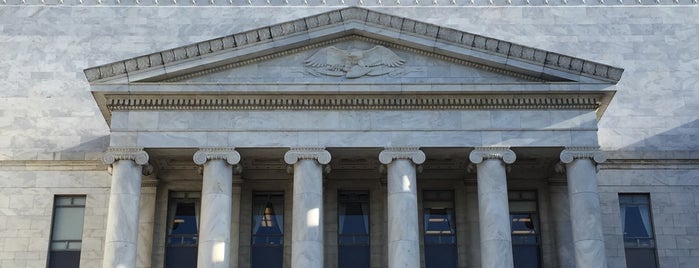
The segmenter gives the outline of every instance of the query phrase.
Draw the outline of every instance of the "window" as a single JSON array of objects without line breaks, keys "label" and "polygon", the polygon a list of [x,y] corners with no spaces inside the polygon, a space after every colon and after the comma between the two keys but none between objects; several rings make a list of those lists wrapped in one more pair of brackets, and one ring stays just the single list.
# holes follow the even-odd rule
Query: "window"
[{"label": "window", "polygon": [[339,191],[338,196],[338,268],[355,268],[370,267],[369,219],[369,191]]},{"label": "window", "polygon": [[198,192],[171,192],[169,199],[166,248],[165,257],[165,267],[196,267],[197,261],[198,232],[201,194]]},{"label": "window", "polygon": [[621,223],[623,234],[625,248],[627,267],[640,268],[653,268],[657,267],[657,262],[656,249],[650,207],[650,199],[648,194],[619,194]]},{"label": "window", "polygon": [[282,267],[283,263],[283,236],[284,226],[283,219],[284,197],[282,193],[253,193],[253,200],[252,234],[251,249],[251,264],[253,268],[260,267]]},{"label": "window", "polygon": [[537,193],[534,191],[508,191],[511,225],[514,267],[519,268],[537,268],[541,267],[541,257],[539,229],[539,223],[537,201]]},{"label": "window", "polygon": [[456,235],[455,224],[454,201],[454,195],[453,191],[423,191],[423,197],[424,251],[425,267],[457,267],[457,262]]},{"label": "window", "polygon": [[51,235],[50,247],[48,265],[49,268],[57,267],[64,268],[79,267],[83,228],[86,196],[56,196],[54,199],[54,206]]}]

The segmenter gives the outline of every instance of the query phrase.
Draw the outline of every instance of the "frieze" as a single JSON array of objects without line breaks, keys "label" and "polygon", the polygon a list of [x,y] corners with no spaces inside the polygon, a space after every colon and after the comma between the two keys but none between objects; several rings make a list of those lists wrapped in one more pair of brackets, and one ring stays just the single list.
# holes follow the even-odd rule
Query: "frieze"
[{"label": "frieze", "polygon": [[106,108],[110,111],[141,110],[469,110],[492,109],[572,109],[593,110],[599,108],[602,97],[598,94],[538,94],[508,95],[479,95],[464,93],[466,94],[430,94],[407,96],[403,94],[359,94],[347,95],[325,94],[314,94],[289,96],[281,94],[277,95],[266,94],[262,95],[215,95],[211,96],[201,95],[196,96],[188,95],[108,95]]}]

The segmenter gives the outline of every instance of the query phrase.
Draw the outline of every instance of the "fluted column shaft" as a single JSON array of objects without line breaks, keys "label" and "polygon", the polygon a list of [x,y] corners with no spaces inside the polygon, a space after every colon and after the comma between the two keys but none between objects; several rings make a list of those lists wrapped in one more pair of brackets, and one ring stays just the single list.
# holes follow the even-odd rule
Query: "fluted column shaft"
[{"label": "fluted column shaft", "polygon": [[238,163],[241,157],[233,148],[202,148],[194,154],[194,162],[199,165],[203,165],[203,175],[201,207],[197,267],[202,268],[216,267],[225,268],[230,268],[230,233],[232,206],[232,179],[233,173],[232,166]]},{"label": "fluted column shaft", "polygon": [[103,157],[103,163],[112,165],[112,177],[106,231],[103,261],[103,267],[124,267],[131,268],[136,267],[140,203],[142,166],[148,162],[148,154],[140,148],[109,148]]},{"label": "fluted column shaft", "polygon": [[595,148],[566,148],[561,154],[561,161],[565,164],[566,168],[567,180],[573,236],[575,251],[575,259],[576,267],[580,268],[587,267],[606,268],[607,266],[603,230],[602,225],[600,201],[597,186],[597,174],[596,163],[600,163],[606,160],[604,154]]},{"label": "fluted column shaft", "polygon": [[486,148],[477,148],[472,151],[469,157],[472,162],[477,165],[477,179],[481,256],[482,268],[504,268],[513,267],[513,260],[508,195],[505,163],[513,163],[515,159],[515,153],[506,148],[492,147]]},{"label": "fluted column shaft", "polygon": [[419,220],[417,203],[416,164],[422,164],[425,160],[425,154],[417,148],[387,148],[378,155],[380,162],[387,165],[388,217],[388,245],[389,249],[388,262],[389,268],[420,268],[419,234]]},{"label": "fluted column shaft", "polygon": [[330,154],[322,148],[299,148],[288,151],[284,157],[287,164],[294,164],[293,188],[292,243],[291,268],[324,268],[323,237],[323,202],[322,165],[330,162]]}]

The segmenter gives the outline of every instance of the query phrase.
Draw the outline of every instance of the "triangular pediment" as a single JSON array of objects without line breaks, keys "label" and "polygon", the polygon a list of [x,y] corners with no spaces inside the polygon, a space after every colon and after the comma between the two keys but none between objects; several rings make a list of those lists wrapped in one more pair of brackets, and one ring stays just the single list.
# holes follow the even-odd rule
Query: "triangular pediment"
[{"label": "triangular pediment", "polygon": [[109,123],[113,111],[134,110],[241,110],[386,109],[390,110],[433,109],[578,109],[595,110],[600,117],[616,91],[612,88],[621,78],[623,69],[595,62],[401,17],[356,7],[350,7],[226,36],[86,69],[84,73],[91,85],[93,94],[105,118]]},{"label": "triangular pediment", "polygon": [[[615,84],[621,77],[622,69],[582,59],[520,45],[505,41],[473,34],[397,16],[381,13],[359,7],[350,7],[231,35],[104,65],[86,69],[85,74],[90,84],[122,84],[184,80],[207,73],[214,73],[285,55],[278,54],[303,53],[336,43],[338,39],[358,36],[377,43],[384,43],[386,47],[400,51],[409,51],[415,54],[425,54],[429,57],[442,59],[460,65],[492,73],[501,73],[503,77],[532,79],[544,82],[566,82]],[[369,70],[376,74],[387,70]]]},{"label": "triangular pediment", "polygon": [[420,51],[397,44],[356,35],[351,35],[335,39],[333,42],[322,42],[298,48],[291,51],[284,51],[242,62],[187,74],[167,79],[165,82],[196,84],[275,83],[362,83],[401,83],[406,84],[429,83],[461,83],[468,84],[544,82],[539,78],[510,71],[500,70],[458,59],[437,54],[432,52]]}]

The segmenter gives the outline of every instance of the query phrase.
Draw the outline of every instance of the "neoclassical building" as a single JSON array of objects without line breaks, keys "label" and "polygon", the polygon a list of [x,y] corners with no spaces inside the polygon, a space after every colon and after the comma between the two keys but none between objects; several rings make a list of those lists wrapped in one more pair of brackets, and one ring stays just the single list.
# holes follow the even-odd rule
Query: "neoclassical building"
[{"label": "neoclassical building", "polygon": [[[697,49],[688,40],[699,41],[699,10],[693,2],[677,2],[668,7],[643,7],[643,3],[598,4],[536,3],[461,3],[403,4],[336,7],[324,3],[216,3],[140,3],[61,3],[11,3],[0,7],[0,36],[10,68],[0,81],[7,85],[2,102],[3,152],[0,167],[0,267],[496,267],[693,267],[699,260],[699,173]],[[13,101],[37,102],[30,109],[14,106]],[[35,51],[34,42],[52,44]]]}]

